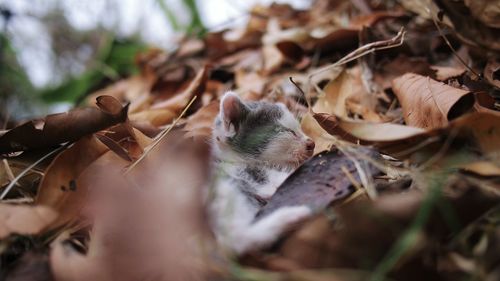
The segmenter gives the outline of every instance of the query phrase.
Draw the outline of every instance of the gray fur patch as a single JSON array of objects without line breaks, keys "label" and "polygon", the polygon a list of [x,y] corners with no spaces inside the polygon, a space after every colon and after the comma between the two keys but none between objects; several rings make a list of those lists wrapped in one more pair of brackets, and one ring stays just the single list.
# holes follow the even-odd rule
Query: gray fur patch
[{"label": "gray fur patch", "polygon": [[264,184],[268,182],[269,182],[268,174],[267,173],[265,169],[256,167],[247,167],[244,172],[247,173],[250,179],[259,184]]},{"label": "gray fur patch", "polygon": [[278,122],[283,115],[283,110],[277,105],[265,102],[248,102],[244,104],[250,109],[239,121],[238,131],[234,137],[228,139],[228,142],[234,150],[244,154],[259,155],[267,146],[271,142],[273,137],[282,130],[282,126]]}]

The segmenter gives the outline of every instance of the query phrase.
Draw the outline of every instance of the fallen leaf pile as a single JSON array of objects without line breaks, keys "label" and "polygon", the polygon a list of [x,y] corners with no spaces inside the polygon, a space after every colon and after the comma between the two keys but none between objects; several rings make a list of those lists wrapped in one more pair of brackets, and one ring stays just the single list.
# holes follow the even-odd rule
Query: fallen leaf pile
[{"label": "fallen leaf pile", "polygon": [[[0,273],[1,280],[342,280],[500,280],[500,39],[500,8],[491,1],[340,1],[315,0],[307,10],[297,10],[286,4],[253,7],[246,26],[206,33],[202,38],[185,37],[173,52],[154,49],[136,56],[140,74],[128,77],[86,96],[86,105],[70,111],[20,123],[0,134]],[[257,216],[263,216],[282,206],[308,204],[316,214],[298,225],[268,249],[253,251],[241,257],[230,256],[215,244],[208,222],[204,201],[209,184],[211,127],[218,110],[218,99],[230,88],[246,99],[285,103],[301,120],[303,131],[316,141],[315,156],[296,170],[281,186]]]}]

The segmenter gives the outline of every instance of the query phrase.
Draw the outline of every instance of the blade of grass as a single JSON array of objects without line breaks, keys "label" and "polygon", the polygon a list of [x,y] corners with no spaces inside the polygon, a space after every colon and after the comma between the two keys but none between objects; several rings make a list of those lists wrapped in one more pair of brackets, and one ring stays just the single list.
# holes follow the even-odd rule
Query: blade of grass
[{"label": "blade of grass", "polygon": [[68,147],[70,143],[68,143],[46,154],[29,166],[17,175],[9,184],[4,190],[0,196],[0,200],[3,200],[5,197],[18,181],[27,173],[36,166],[49,157],[63,150]]}]

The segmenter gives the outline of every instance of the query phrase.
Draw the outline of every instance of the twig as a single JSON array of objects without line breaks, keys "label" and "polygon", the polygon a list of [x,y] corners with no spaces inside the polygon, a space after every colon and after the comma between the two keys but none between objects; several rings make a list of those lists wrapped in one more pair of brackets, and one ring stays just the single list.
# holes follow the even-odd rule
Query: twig
[{"label": "twig", "polygon": [[10,180],[12,181],[15,177],[9,164],[7,160],[8,159],[2,159],[2,161],[5,167],[5,170],[9,179]]},{"label": "twig", "polygon": [[66,144],[50,152],[43,156],[32,164],[26,168],[15,177],[4,190],[0,196],[0,200],[3,200],[4,198],[13,187],[26,173],[32,169],[37,165],[49,157],[63,150],[68,147],[71,143],[66,143]]},{"label": "twig", "polygon": [[309,111],[311,109],[311,105],[309,100],[308,100],[306,95],[305,93],[298,84],[294,81],[292,77],[289,77],[290,82],[296,87],[303,96],[307,104],[308,108]]},{"label": "twig", "polygon": [[321,73],[348,63],[361,57],[379,50],[394,48],[402,45],[403,44],[406,32],[403,27],[402,27],[396,35],[392,38],[387,40],[383,40],[370,43],[360,47],[348,54],[336,62],[330,65],[321,68],[308,75],[307,90],[306,92],[309,93],[311,86],[313,77]]},{"label": "twig", "polygon": [[152,149],[156,147],[159,143],[171,130],[185,114],[190,107],[193,103],[196,100],[197,96],[194,96],[186,106],[181,113],[174,121],[171,125],[164,129],[154,141],[154,142],[147,147],[146,148],[144,152],[139,159],[138,159],[134,162],[125,170],[124,175],[128,174],[128,173],[149,154]]},{"label": "twig", "polygon": [[348,54],[338,61],[330,65],[323,67],[309,75],[309,80],[311,77],[328,70],[342,65],[350,62],[359,58],[363,56],[374,52],[380,50],[388,49],[400,46],[403,44],[406,31],[402,27],[397,35],[391,39],[378,41],[367,44],[358,48],[352,52]]},{"label": "twig", "polygon": [[455,56],[460,62],[461,63],[478,78],[482,77],[477,73],[470,67],[469,67],[456,51],[449,41],[448,39],[443,32],[436,19],[435,16],[431,13],[430,9],[426,7],[425,9],[429,14],[440,35]]}]

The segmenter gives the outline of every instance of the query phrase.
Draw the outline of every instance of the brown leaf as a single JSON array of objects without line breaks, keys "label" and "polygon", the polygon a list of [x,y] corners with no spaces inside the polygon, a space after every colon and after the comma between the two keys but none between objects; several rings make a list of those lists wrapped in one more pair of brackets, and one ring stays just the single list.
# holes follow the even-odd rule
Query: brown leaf
[{"label": "brown leaf", "polygon": [[483,112],[492,114],[500,116],[500,111],[497,110],[495,106],[495,99],[487,93],[485,92],[479,92],[475,93],[475,99],[476,101],[474,105],[474,109],[479,112]]},{"label": "brown leaf", "polygon": [[323,37],[318,38],[314,38],[309,41],[313,43],[312,44],[308,42],[307,46],[305,48],[310,51],[317,51],[323,54],[327,54],[335,52],[346,52],[354,50],[358,45],[359,41],[358,34],[359,31],[356,29],[348,29],[338,29],[329,33]]},{"label": "brown leaf", "polygon": [[398,260],[397,266],[393,267],[389,276],[398,280],[410,280],[414,281],[426,279],[430,276],[435,276],[436,266],[427,262],[428,254],[436,255],[436,241],[445,241],[453,231],[448,227],[446,217],[439,209],[440,204],[448,204],[449,211],[459,223],[460,228],[480,217],[498,203],[498,198],[482,193],[477,187],[468,185],[465,192],[458,195],[442,197],[436,203],[429,202],[427,196],[418,190],[414,190],[400,194],[381,196],[374,200],[357,200],[334,208],[335,219],[329,216],[322,216],[305,224],[282,244],[278,253],[273,254],[287,259],[297,267],[304,269],[311,268],[358,268],[363,263],[363,268],[373,273],[387,256],[388,251],[397,245],[397,241],[403,237],[413,222],[421,217],[421,210],[424,206],[429,208],[431,213],[420,228],[411,233],[413,242],[405,247],[405,255]]},{"label": "brown leaf", "polygon": [[303,57],[305,53],[305,52],[300,45],[292,41],[281,41],[276,44],[276,46],[281,53],[288,59],[294,62],[299,62]]},{"label": "brown leaf", "polygon": [[139,112],[134,113],[130,114],[129,118],[133,122],[143,123],[151,125],[157,127],[170,123],[176,116],[177,118],[177,113],[169,109],[147,109]]},{"label": "brown leaf", "polygon": [[185,137],[191,137],[195,138],[199,137],[208,141],[212,134],[213,123],[215,118],[219,112],[219,101],[214,101],[206,106],[198,110],[196,113],[189,117],[184,128],[186,132]]},{"label": "brown leaf", "polygon": [[201,193],[202,187],[206,180],[206,168],[208,158],[197,154],[194,144],[181,138],[180,131],[172,131],[132,171],[125,176],[118,170],[93,170],[94,176],[92,183],[94,192],[91,196],[94,224],[90,239],[89,249],[85,255],[74,250],[67,244],[58,242],[52,249],[50,258],[52,271],[57,280],[71,281],[86,280],[177,280],[204,280],[200,254],[200,245],[210,246],[203,231],[205,226],[202,210]]},{"label": "brown leaf", "polygon": [[365,15],[358,16],[351,19],[350,23],[350,27],[358,29],[364,28],[362,27],[366,26],[372,26],[378,22],[387,19],[401,18],[402,17],[406,14],[400,11],[373,11],[372,13]]},{"label": "brown leaf", "polygon": [[[104,109],[92,108],[80,108],[64,113],[48,115],[44,119],[31,121],[23,124],[8,131],[0,137],[0,153],[4,153],[31,149],[48,147],[65,142],[78,140],[83,136],[106,128],[126,120],[128,106],[119,108],[119,102],[115,99],[109,96],[102,96],[97,99],[105,102]],[[112,107],[111,112],[107,111]]]},{"label": "brown leaf", "polygon": [[496,28],[500,28],[500,6],[498,2],[485,0],[464,0],[465,5],[469,7],[472,15],[478,19],[484,24],[491,27]]},{"label": "brown leaf", "polygon": [[490,59],[485,67],[484,72],[484,76],[489,83],[494,86],[500,89],[500,62],[496,60]]},{"label": "brown leaf", "polygon": [[476,161],[462,166],[461,169],[465,172],[472,173],[480,176],[487,177],[500,177],[500,167],[494,163],[487,161]]},{"label": "brown leaf", "polygon": [[473,106],[474,102],[474,97],[470,92],[463,90],[451,87],[443,83],[438,82],[428,77],[421,76],[416,74],[406,74],[393,80],[393,89],[403,109],[403,116],[407,125],[424,128],[436,128],[444,126],[451,120],[470,110]]},{"label": "brown leaf", "polygon": [[215,60],[229,54],[231,54],[237,51],[248,48],[256,47],[260,45],[261,32],[257,31],[250,31],[241,35],[240,37],[234,40],[229,40],[225,38],[224,33],[227,31],[219,31],[221,32],[209,33],[203,38],[205,43],[207,56]]},{"label": "brown leaf", "polygon": [[344,117],[352,116],[354,114],[358,114],[366,120],[376,122],[382,120],[375,111],[375,107],[377,103],[376,97],[372,94],[368,93],[363,85],[361,78],[361,67],[354,67],[343,71],[342,71],[339,76],[328,83],[323,90],[324,95],[320,95],[313,107],[313,112],[329,113],[337,116]]},{"label": "brown leaf", "polygon": [[0,240],[11,234],[31,235],[38,234],[57,219],[58,215],[52,208],[45,206],[12,205],[1,203],[0,206]]},{"label": "brown leaf", "polygon": [[177,115],[181,112],[191,99],[195,96],[201,97],[205,90],[206,83],[208,79],[208,76],[210,68],[208,65],[204,65],[202,69],[200,69],[198,73],[190,83],[188,87],[182,92],[170,98],[152,105],[150,110],[159,110],[157,109],[168,110],[176,115]]},{"label": "brown leaf", "polygon": [[47,169],[40,183],[37,196],[35,203],[38,205],[50,207],[59,213],[57,220],[53,221],[49,227],[52,228],[59,226],[73,219],[80,210],[85,193],[84,187],[78,185],[77,181],[79,177],[88,167],[92,163],[105,153],[107,149],[104,145],[93,136],[86,136],[64,151],[56,157]]},{"label": "brown leaf", "polygon": [[426,60],[422,58],[408,57],[408,56],[399,54],[396,58],[389,61],[381,65],[374,74],[374,79],[377,84],[383,89],[389,89],[392,85],[392,80],[396,78],[409,72],[433,78],[436,76],[436,72]]},{"label": "brown leaf", "polygon": [[437,128],[427,131],[420,128],[387,123],[374,123],[342,119],[333,115],[317,113],[313,115],[315,119],[322,128],[330,134],[340,137],[351,142],[374,145],[384,152],[400,157],[410,155],[418,150],[419,146],[425,143],[424,147],[434,143],[441,144],[433,148],[439,150],[442,146],[447,137],[460,138],[471,141],[482,153],[499,164],[500,162],[500,147],[496,144],[500,143],[500,116],[487,113],[478,113],[467,114],[450,122],[448,126],[441,128]]}]

